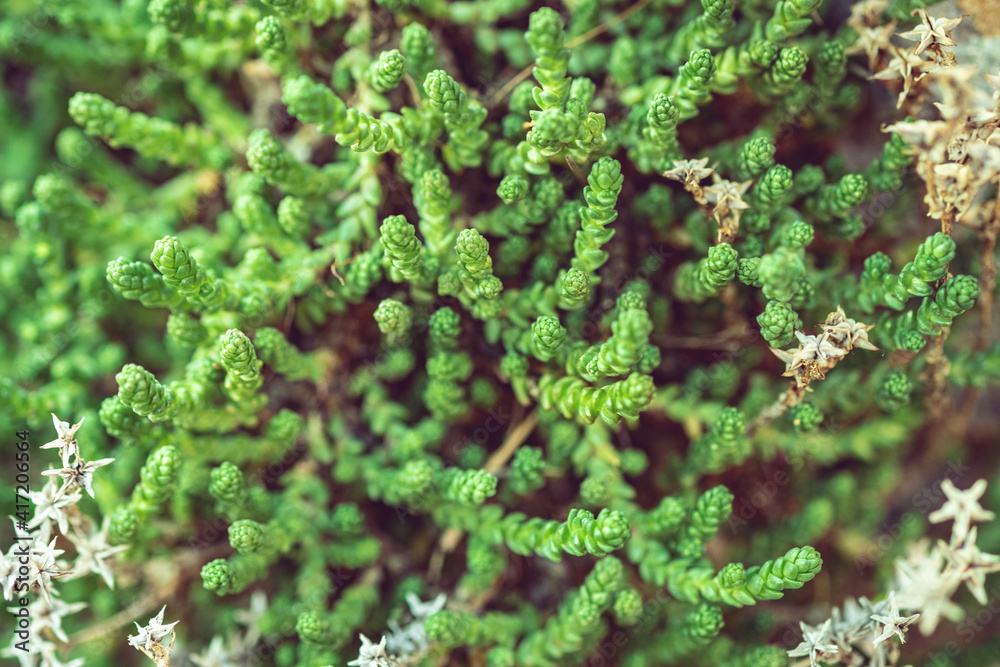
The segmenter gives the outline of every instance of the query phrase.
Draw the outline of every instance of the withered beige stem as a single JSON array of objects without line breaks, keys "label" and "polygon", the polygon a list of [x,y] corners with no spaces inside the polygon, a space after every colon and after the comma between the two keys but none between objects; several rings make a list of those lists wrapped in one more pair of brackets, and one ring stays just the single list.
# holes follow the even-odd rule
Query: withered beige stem
[{"label": "withered beige stem", "polygon": [[[641,0],[623,11],[605,23],[598,26],[584,34],[566,42],[565,47],[569,49],[584,43],[597,36],[626,19],[632,14],[649,4],[650,0]],[[523,69],[494,94],[488,102],[488,106],[494,106],[503,99],[520,83],[530,76],[536,65],[532,64]]]},{"label": "withered beige stem", "polygon": [[931,347],[926,356],[927,366],[924,372],[925,376],[925,399],[932,421],[937,421],[946,415],[949,407],[949,403],[945,388],[945,384],[950,365],[943,352],[944,344],[951,327],[944,327],[939,335],[932,340]]},{"label": "withered beige stem", "polygon": [[804,398],[808,383],[800,387],[792,380],[788,390],[782,393],[774,403],[762,410],[746,429],[747,436],[752,437],[757,431],[766,426],[786,412],[790,408],[800,404]]},{"label": "withered beige stem", "polygon": [[483,466],[483,470],[492,474],[496,474],[514,454],[517,449],[527,438],[537,423],[538,419],[537,411],[533,411],[509,433],[499,449],[490,456]]},{"label": "withered beige stem", "polygon": [[[538,417],[537,411],[533,411],[515,427],[510,431],[499,449],[484,463],[483,470],[492,474],[496,474],[514,454],[517,449],[527,438],[537,423]],[[449,527],[442,535],[429,563],[429,570],[432,581],[436,581],[439,577],[445,556],[456,548],[462,536],[462,531]]]}]

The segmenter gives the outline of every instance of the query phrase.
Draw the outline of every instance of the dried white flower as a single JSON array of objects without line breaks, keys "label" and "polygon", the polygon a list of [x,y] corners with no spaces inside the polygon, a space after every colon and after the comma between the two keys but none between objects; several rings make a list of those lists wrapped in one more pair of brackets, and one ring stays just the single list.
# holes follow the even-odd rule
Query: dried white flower
[{"label": "dried white flower", "polygon": [[46,601],[51,604],[51,597],[49,586],[52,580],[72,574],[71,572],[61,570],[56,562],[56,557],[64,553],[63,549],[55,549],[56,537],[42,550],[35,549],[29,558],[29,570],[28,579],[29,587],[38,587]]},{"label": "dried white flower", "polygon": [[923,540],[910,546],[910,555],[905,559],[896,559],[896,580],[894,588],[899,605],[905,609],[920,610],[921,616],[919,627],[921,634],[928,635],[933,632],[942,616],[954,621],[961,619],[964,613],[961,607],[951,601],[951,597],[960,584],[960,579],[952,572],[943,571],[945,558],[937,548],[928,548],[929,544],[928,540]]},{"label": "dried white flower", "polygon": [[237,667],[239,663],[234,661],[229,650],[225,648],[222,637],[214,636],[207,649],[199,654],[193,654],[189,656],[190,660],[198,667]]},{"label": "dried white flower", "polygon": [[963,17],[954,19],[940,18],[931,18],[925,9],[918,9],[915,13],[919,16],[921,23],[911,30],[898,35],[902,38],[919,43],[913,49],[913,54],[919,54],[930,47],[936,59],[953,60],[953,56],[946,47],[956,46],[956,42],[950,38],[951,31],[961,22]]},{"label": "dried white flower", "polygon": [[[159,666],[163,666],[169,664],[170,653],[177,638],[172,629],[180,622],[178,621],[168,624],[163,624],[165,605],[156,616],[150,619],[146,626],[140,627],[136,621],[138,635],[128,635],[128,643],[145,654]],[[171,639],[169,645],[164,646],[161,641],[169,635]]]},{"label": "dried white flower", "polygon": [[846,23],[857,30],[865,26],[877,25],[880,20],[881,16],[889,6],[889,0],[862,0],[851,5],[851,14]]},{"label": "dried white flower", "polygon": [[808,336],[799,331],[795,331],[795,335],[799,339],[801,346],[798,356],[826,364],[832,360],[846,355],[849,350],[839,347],[823,335],[819,336]]},{"label": "dried white flower", "polygon": [[714,168],[707,167],[708,158],[702,158],[698,160],[674,160],[672,169],[663,173],[665,177],[682,182],[686,190],[692,193],[696,201],[700,204],[706,203],[703,191],[698,182],[714,173]]},{"label": "dried white flower", "polygon": [[108,535],[110,524],[110,515],[106,515],[100,529],[85,537],[78,535],[71,535],[70,537],[77,549],[77,557],[74,563],[75,578],[91,572],[98,573],[109,587],[114,589],[114,580],[112,572],[105,560],[117,553],[128,549],[128,545],[111,546],[108,542]]},{"label": "dried white flower", "polygon": [[836,312],[830,313],[822,327],[827,340],[837,346],[849,351],[856,347],[878,352],[878,348],[869,341],[867,332],[876,325],[860,323],[847,317],[842,307],[838,305]]},{"label": "dried white flower", "polygon": [[414,621],[402,626],[394,619],[389,619],[388,624],[390,632],[385,635],[387,651],[397,655],[411,655],[425,650],[429,645],[422,621]]},{"label": "dried white flower", "polygon": [[904,632],[907,627],[918,619],[920,615],[916,614],[904,617],[900,615],[894,591],[890,591],[888,598],[888,612],[885,614],[874,614],[870,617],[883,625],[883,632],[873,640],[873,644],[878,644],[888,639],[894,634],[898,636],[901,642],[905,643],[905,639]]},{"label": "dried white flower", "polygon": [[794,331],[795,335],[800,341],[799,349],[786,351],[771,348],[772,352],[787,365],[783,376],[794,377],[798,386],[806,386],[812,379],[825,379],[825,372],[832,368],[842,357],[848,353],[847,349],[839,347],[824,336],[806,335],[799,331]]},{"label": "dried white flower", "polygon": [[799,624],[803,634],[803,641],[795,648],[787,651],[788,657],[808,656],[812,666],[817,667],[817,657],[821,658],[825,655],[838,652],[838,647],[834,644],[826,643],[831,639],[830,630],[831,621],[829,618],[823,625],[814,627],[801,622]]},{"label": "dried white flower", "polygon": [[36,658],[41,657],[43,661],[48,657],[55,657],[56,644],[37,637],[28,642],[27,651],[23,651],[17,644],[21,641],[15,633],[10,633],[12,637],[11,643],[0,652],[0,657],[9,658],[17,658],[21,667],[35,667],[37,663]]},{"label": "dried white flower", "polygon": [[29,491],[29,498],[35,505],[34,515],[28,526],[29,530],[51,520],[56,522],[61,533],[65,535],[69,532],[68,519],[65,509],[76,504],[83,496],[78,493],[67,493],[67,486],[61,486],[56,482],[54,477],[50,477],[46,484],[41,491]]},{"label": "dried white flower", "polygon": [[960,491],[950,479],[946,478],[941,484],[941,488],[948,499],[941,508],[931,513],[927,518],[933,523],[939,523],[950,519],[954,521],[951,544],[955,545],[965,540],[968,535],[971,522],[992,520],[995,516],[993,512],[983,509],[978,501],[985,491],[988,483],[985,479],[977,480],[967,491]]},{"label": "dried white flower", "polygon": [[844,602],[842,608],[836,607],[831,611],[831,629],[833,640],[840,644],[842,650],[846,650],[848,645],[858,636],[872,631],[877,625],[871,620],[872,606],[869,600],[863,597],[856,601],[853,597],[848,597]]},{"label": "dried white flower", "polygon": [[706,202],[715,204],[713,211],[713,216],[719,225],[723,225],[725,219],[732,215],[733,224],[738,226],[741,210],[749,209],[750,205],[743,201],[743,197],[752,183],[752,179],[739,183],[723,179],[714,171],[712,174],[713,184],[703,189],[703,195]]},{"label": "dried white flower", "polygon": [[406,601],[414,620],[404,626],[400,626],[394,618],[388,621],[390,632],[385,636],[387,652],[398,655],[411,655],[426,650],[429,644],[423,622],[426,618],[443,609],[447,599],[445,593],[440,593],[433,599],[427,602],[422,602],[414,593],[406,593]]},{"label": "dried white flower", "polygon": [[416,619],[421,621],[443,609],[447,599],[446,593],[440,593],[433,599],[427,602],[422,602],[414,593],[407,593],[405,598],[411,612]]},{"label": "dried white flower", "polygon": [[358,658],[352,661],[347,663],[348,667],[394,667],[396,660],[386,653],[386,638],[384,635],[377,645],[372,642],[363,634],[359,634],[362,644]]},{"label": "dried white flower", "polygon": [[58,435],[57,439],[40,446],[40,449],[46,449],[58,447],[60,450],[60,455],[64,466],[69,466],[70,459],[74,456],[78,456],[78,446],[75,438],[75,434],[86,418],[71,427],[68,422],[61,421],[54,413],[51,413],[52,419]]},{"label": "dried white flower", "polygon": [[868,70],[874,70],[880,52],[889,49],[891,45],[890,41],[894,33],[895,21],[884,26],[870,27],[862,27],[854,26],[859,35],[855,43],[846,50],[846,55],[852,55],[863,53],[868,56]]},{"label": "dried white flower", "polygon": [[77,456],[77,461],[74,465],[55,470],[51,469],[42,472],[43,475],[53,475],[61,477],[64,481],[66,491],[72,490],[81,485],[93,499],[92,481],[94,472],[99,468],[109,464],[116,459],[108,458],[88,462]]},{"label": "dried white flower", "polygon": [[260,638],[259,622],[268,608],[267,596],[265,592],[261,590],[255,590],[251,596],[249,608],[245,610],[239,610],[234,614],[235,620],[247,628],[244,638],[244,644],[248,646],[254,646]]},{"label": "dried white flower", "polygon": [[965,582],[967,588],[982,605],[987,605],[987,597],[985,589],[985,575],[994,572],[1000,571],[1000,556],[982,552],[976,544],[977,534],[977,528],[973,527],[960,549],[940,541],[938,547],[958,574],[960,580]]},{"label": "dried white flower", "polygon": [[902,50],[890,45],[890,49],[893,54],[893,58],[888,63],[885,68],[874,74],[869,78],[881,80],[889,80],[899,78],[903,79],[903,87],[897,100],[897,109],[902,107],[903,103],[910,93],[914,84],[923,79],[929,72],[931,66],[930,62],[911,52]]},{"label": "dried white flower", "polygon": [[[69,642],[68,637],[62,627],[62,621],[63,617],[80,611],[87,608],[87,604],[82,602],[68,603],[54,596],[49,603],[42,598],[35,598],[29,606],[33,624],[32,628],[33,632],[38,632],[45,627],[50,628],[55,636],[63,642]],[[16,608],[9,608],[8,611],[14,612]]]}]

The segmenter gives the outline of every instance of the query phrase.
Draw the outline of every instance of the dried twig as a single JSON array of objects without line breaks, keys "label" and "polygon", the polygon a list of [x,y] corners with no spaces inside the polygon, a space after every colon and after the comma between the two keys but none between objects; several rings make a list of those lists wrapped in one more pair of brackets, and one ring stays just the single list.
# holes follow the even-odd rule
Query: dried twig
[{"label": "dried twig", "polygon": [[[483,470],[492,474],[496,474],[514,454],[517,449],[527,438],[537,423],[538,417],[537,411],[533,411],[508,432],[507,436],[499,449],[493,453],[483,466]],[[462,531],[450,527],[442,535],[430,560],[429,569],[431,581],[439,578],[445,556],[456,548],[462,536]]]},{"label": "dried twig", "polygon": [[[601,34],[607,30],[628,18],[632,14],[649,4],[650,0],[641,0],[606,22],[583,34],[566,42],[565,48],[570,49],[580,45]],[[517,74],[495,93],[488,101],[487,107],[493,107],[502,100],[520,83],[530,77],[535,65],[531,64]]]}]

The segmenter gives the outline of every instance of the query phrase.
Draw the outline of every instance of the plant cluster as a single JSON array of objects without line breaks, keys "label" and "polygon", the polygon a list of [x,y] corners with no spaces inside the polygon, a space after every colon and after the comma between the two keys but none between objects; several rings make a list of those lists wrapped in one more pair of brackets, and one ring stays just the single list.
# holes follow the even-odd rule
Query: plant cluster
[{"label": "plant cluster", "polygon": [[[1000,343],[993,323],[1000,193],[1000,77],[959,62],[974,18],[943,16],[922,0],[861,0],[850,5],[820,0],[567,0],[564,4],[506,0],[144,0],[36,3],[0,0],[0,143],[0,229],[8,249],[1,259],[4,432],[57,433],[58,458],[31,450],[29,470],[47,480],[31,492],[27,577],[19,584],[16,543],[0,561],[4,600],[30,595],[31,646],[11,642],[1,654],[31,667],[149,660],[156,664],[390,667],[504,667],[841,664],[906,665],[945,645],[944,625],[964,639],[953,664],[982,665],[1000,645],[966,614],[989,603],[985,577],[999,568],[1000,526],[980,503],[1000,507],[994,418],[975,408],[1000,379]],[[941,521],[954,520],[948,542],[925,537]],[[902,645],[914,628],[929,639]]]}]

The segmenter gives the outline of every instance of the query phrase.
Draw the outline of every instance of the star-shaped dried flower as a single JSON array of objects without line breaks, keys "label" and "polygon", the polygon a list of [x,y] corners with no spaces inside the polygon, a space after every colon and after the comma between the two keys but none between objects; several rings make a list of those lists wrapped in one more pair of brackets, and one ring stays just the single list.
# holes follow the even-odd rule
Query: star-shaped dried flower
[{"label": "star-shaped dried flower", "polygon": [[[52,598],[48,603],[42,598],[34,598],[29,608],[33,622],[32,630],[39,633],[43,627],[51,628],[53,634],[63,642],[68,642],[68,637],[62,627],[62,620],[64,616],[78,612],[86,608],[87,604],[83,602],[67,603],[58,598]],[[14,612],[16,608],[9,608],[9,611]]]},{"label": "star-shaped dried flower", "polygon": [[823,625],[815,627],[810,626],[800,621],[799,625],[803,634],[803,641],[795,648],[787,651],[788,657],[808,656],[813,667],[817,666],[817,656],[821,657],[825,654],[838,653],[838,647],[834,644],[824,643],[830,641],[830,632],[831,618],[827,620]]},{"label": "star-shaped dried flower", "polygon": [[911,30],[897,35],[906,40],[919,42],[913,50],[913,54],[919,54],[932,45],[940,47],[951,47],[956,46],[956,42],[950,38],[951,31],[961,22],[964,17],[954,19],[940,18],[932,18],[928,15],[926,9],[915,10],[914,14],[919,16],[921,23]]},{"label": "star-shaped dried flower", "polygon": [[933,175],[924,199],[929,208],[928,215],[935,219],[941,219],[947,211],[952,210],[959,216],[965,213],[970,207],[981,184],[978,173],[967,164],[947,163],[933,165],[932,170]]},{"label": "star-shaped dried flower", "polygon": [[68,518],[65,508],[75,505],[83,496],[78,493],[65,493],[66,486],[61,487],[51,476],[41,491],[29,491],[29,497],[35,505],[34,515],[28,526],[29,530],[50,520],[56,522],[62,534],[67,534],[69,529]]},{"label": "star-shaped dried flower", "polygon": [[738,225],[741,210],[749,209],[750,205],[743,201],[743,197],[753,181],[749,180],[742,183],[722,179],[716,172],[712,173],[713,184],[703,189],[703,195],[707,203],[714,203],[713,215],[719,225],[723,225],[723,219],[733,213],[734,224]]},{"label": "star-shaped dried flower", "polygon": [[414,620],[401,627],[395,619],[391,619],[387,622],[391,631],[385,636],[387,652],[398,654],[412,654],[426,650],[429,644],[423,622],[428,617],[436,613],[444,608],[447,598],[444,593],[440,593],[433,599],[427,602],[422,602],[414,593],[407,593],[405,598]]},{"label": "star-shaped dried flower", "polygon": [[178,621],[168,624],[163,624],[165,609],[165,604],[156,616],[150,619],[146,626],[141,627],[135,622],[139,635],[128,635],[128,643],[134,647],[143,649],[147,652],[153,650],[155,645],[160,644],[162,639],[173,632],[173,628],[180,622]]},{"label": "star-shaped dried flower", "polygon": [[77,424],[70,426],[68,422],[61,421],[54,413],[50,413],[58,435],[57,439],[40,446],[40,449],[60,448],[60,455],[64,466],[69,466],[70,459],[74,456],[78,456],[79,451],[77,442],[75,438],[75,434],[86,418],[82,419]]},{"label": "star-shaped dried flower", "polygon": [[[903,87],[897,99],[897,109],[901,107],[904,101],[909,94],[914,84],[923,79],[929,72],[924,70],[932,66],[929,62],[912,52],[903,50],[890,45],[889,50],[893,53],[893,57],[882,70],[870,76],[871,79],[888,80],[903,78]],[[916,77],[914,72],[919,73]]]},{"label": "star-shaped dried flower", "polygon": [[42,550],[34,550],[29,559],[29,569],[28,578],[29,586],[37,586],[46,600],[51,603],[51,597],[49,589],[52,580],[72,574],[72,572],[61,570],[56,562],[56,557],[64,553],[63,549],[55,549],[56,538],[53,538],[49,544]]},{"label": "star-shaped dried flower", "polygon": [[786,364],[786,371],[781,375],[795,378],[797,388],[808,388],[808,384],[815,379],[825,379],[825,373],[834,367],[849,350],[836,343],[837,339],[829,340],[825,331],[821,336],[811,335],[806,335],[796,329],[794,333],[800,342],[799,348],[787,351],[771,348],[772,353]]},{"label": "star-shaped dried flower", "polygon": [[894,591],[890,591],[888,598],[888,612],[885,614],[874,614],[870,617],[876,621],[883,624],[883,631],[872,642],[876,645],[888,639],[894,634],[898,636],[903,644],[905,641],[904,630],[919,618],[920,614],[916,614],[904,617],[900,615]]},{"label": "star-shaped dried flower", "polygon": [[42,663],[43,667],[82,667],[85,663],[84,658],[78,658],[72,659],[68,662],[63,662],[56,656],[56,648],[54,644],[50,644],[48,649],[42,649],[43,662]]},{"label": "star-shaped dried flower", "polygon": [[223,667],[236,664],[230,655],[230,651],[225,648],[223,638],[217,635],[212,638],[212,640],[207,649],[199,654],[193,654],[189,656],[191,661],[198,667]]},{"label": "star-shaped dried flower", "polygon": [[[56,644],[38,637],[33,637],[31,641],[27,643],[27,651],[23,650],[23,646],[16,633],[11,632],[12,642],[0,652],[0,657],[11,658],[16,657],[21,667],[34,667],[37,663],[47,666],[51,663],[44,662],[50,657],[55,655]],[[36,656],[40,657],[42,662],[38,663]]]},{"label": "star-shaped dried flower", "polygon": [[848,350],[840,348],[825,336],[806,335],[796,329],[794,333],[800,342],[800,348],[793,352],[794,362],[791,369],[787,369],[785,373],[808,361],[815,361],[823,365],[833,365],[831,362],[847,354]]},{"label": "star-shaped dried flower", "polygon": [[76,464],[55,470],[51,469],[42,472],[43,475],[55,475],[64,479],[65,483],[64,492],[72,490],[81,485],[93,499],[94,495],[92,485],[93,473],[99,468],[109,464],[116,459],[108,458],[88,462],[78,457]]},{"label": "star-shaped dried flower", "polygon": [[259,622],[267,610],[268,606],[267,596],[265,592],[261,590],[255,590],[250,598],[249,608],[245,610],[237,610],[234,614],[236,621],[247,628],[244,639],[246,644],[252,646],[256,644],[260,636]]},{"label": "star-shaped dried flower", "polygon": [[898,602],[904,609],[919,609],[921,613],[919,628],[922,634],[929,635],[935,630],[942,616],[951,620],[960,620],[964,614],[964,610],[950,599],[961,583],[960,574],[953,568],[944,569],[945,558],[938,548],[930,546],[929,540],[922,540],[911,545],[909,556],[905,559],[899,558],[895,560],[896,579],[894,588]]},{"label": "star-shaped dried flower", "polygon": [[422,622],[415,620],[401,627],[395,619],[389,619],[388,624],[390,632],[385,635],[387,652],[398,654],[413,654],[426,650],[429,644]]},{"label": "star-shaped dried flower", "polygon": [[909,598],[902,602],[904,608],[920,608],[922,604],[915,604],[914,600],[923,600],[923,586],[929,581],[939,579],[945,564],[943,555],[935,548],[930,548],[930,541],[925,538],[907,545],[908,554],[906,558],[897,558],[894,563],[896,571],[896,575],[894,588],[899,594],[899,598]]},{"label": "star-shaped dried flower", "polygon": [[977,480],[967,491],[960,491],[948,477],[941,484],[941,488],[948,499],[941,508],[931,513],[928,518],[933,523],[939,523],[950,519],[954,520],[952,531],[951,544],[956,545],[965,540],[968,535],[971,522],[993,520],[995,514],[982,508],[978,501],[987,488],[987,481],[983,479]]},{"label": "star-shaped dried flower", "polygon": [[864,26],[875,25],[880,21],[882,15],[889,6],[889,0],[862,0],[851,5],[851,14],[846,23],[848,25],[857,29]]},{"label": "star-shaped dried flower", "polygon": [[898,134],[908,143],[917,149],[926,149],[935,145],[939,145],[949,132],[948,124],[943,121],[919,120],[913,120],[908,122],[899,122],[883,127],[882,132],[892,132]]},{"label": "star-shaped dried flower", "polygon": [[863,53],[867,55],[868,61],[868,69],[871,71],[875,69],[879,53],[884,50],[888,50],[891,45],[890,41],[894,33],[895,21],[885,26],[856,28],[859,37],[854,44],[845,50],[846,55],[852,55]]},{"label": "star-shaped dried flower", "polygon": [[[815,357],[818,361],[826,363],[830,361],[846,355],[848,350],[839,347],[824,336],[812,336],[807,344],[804,340],[802,354],[808,354]],[[802,334],[800,341],[806,337]],[[798,335],[802,332],[796,332]]]},{"label": "star-shaped dried flower", "polygon": [[424,619],[440,611],[444,608],[447,598],[446,593],[440,593],[434,598],[427,602],[422,602],[414,593],[407,593],[405,599],[412,614],[417,619]]},{"label": "star-shaped dried flower", "polygon": [[951,601],[951,597],[957,589],[949,582],[948,577],[934,583],[932,587],[928,589],[924,603],[920,606],[921,612],[921,619],[918,627],[921,633],[926,636],[933,633],[942,617],[954,622],[960,621],[965,615],[964,609],[959,605]]},{"label": "star-shaped dried flower", "polygon": [[714,168],[707,167],[708,157],[697,160],[673,160],[673,169],[663,172],[665,177],[682,182],[686,190],[692,193],[696,201],[700,204],[706,204],[702,189],[699,184],[700,181],[714,173]]},{"label": "star-shaped dried flower", "polygon": [[978,547],[976,543],[977,535],[977,527],[973,527],[959,549],[940,541],[938,545],[940,550],[957,571],[961,580],[965,582],[967,588],[982,605],[987,605],[987,595],[984,587],[986,574],[1000,571],[1000,556],[983,552]]},{"label": "star-shaped dried flower", "polygon": [[92,533],[85,538],[75,539],[71,538],[77,550],[77,557],[73,566],[77,577],[92,572],[99,574],[105,582],[109,588],[114,588],[114,580],[112,572],[105,560],[117,553],[128,549],[128,545],[112,546],[108,544],[108,535],[110,524],[110,515],[105,515],[101,529]]},{"label": "star-shaped dried flower", "polygon": [[714,172],[714,168],[707,168],[708,157],[695,160],[674,160],[672,163],[674,168],[663,173],[665,177],[684,182],[695,181],[699,181],[710,176]]},{"label": "star-shaped dried flower", "polygon": [[834,607],[831,611],[831,617],[830,640],[838,645],[840,651],[848,654],[851,650],[850,646],[860,634],[864,634],[862,627],[870,622],[869,616],[854,598],[848,597],[845,601],[842,608]]},{"label": "star-shaped dried flower", "polygon": [[348,667],[391,667],[395,661],[386,653],[386,637],[382,636],[379,643],[375,644],[363,634],[359,634],[362,644],[358,658],[352,661],[347,663]]},{"label": "star-shaped dried flower", "polygon": [[858,612],[864,617],[860,623],[859,630],[866,631],[875,634],[877,627],[877,621],[873,620],[871,616],[884,612],[888,603],[884,600],[874,603],[864,596],[858,599]]},{"label": "star-shaped dried flower", "polygon": [[878,348],[869,341],[867,332],[876,325],[860,323],[847,317],[842,307],[838,305],[836,312],[829,314],[822,328],[828,341],[850,352],[855,347],[878,352]]},{"label": "star-shaped dried flower", "polygon": [[23,541],[18,541],[10,545],[6,555],[0,554],[0,585],[4,599],[9,601],[14,599],[14,588],[18,578],[20,565],[19,558],[23,557],[25,548],[29,551],[33,548],[33,545],[28,545]]}]

